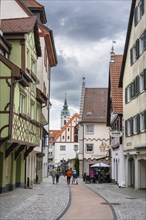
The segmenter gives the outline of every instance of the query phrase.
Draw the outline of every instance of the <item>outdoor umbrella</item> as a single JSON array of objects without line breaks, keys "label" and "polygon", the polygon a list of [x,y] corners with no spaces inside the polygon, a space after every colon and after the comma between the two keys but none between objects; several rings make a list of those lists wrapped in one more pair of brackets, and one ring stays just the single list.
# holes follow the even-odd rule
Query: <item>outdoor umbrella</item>
[{"label": "outdoor umbrella", "polygon": [[109,167],[111,166],[102,162],[98,162],[100,163],[97,163],[91,166],[92,167]]}]

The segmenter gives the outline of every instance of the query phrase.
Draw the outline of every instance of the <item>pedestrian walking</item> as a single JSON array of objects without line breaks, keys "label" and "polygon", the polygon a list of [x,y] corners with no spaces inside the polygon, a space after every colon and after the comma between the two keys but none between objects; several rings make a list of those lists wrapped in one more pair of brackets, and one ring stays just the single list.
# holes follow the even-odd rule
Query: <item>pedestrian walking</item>
[{"label": "pedestrian walking", "polygon": [[60,171],[61,170],[57,169],[56,174],[56,184],[59,183]]},{"label": "pedestrian walking", "polygon": [[56,171],[57,170],[53,167],[51,171],[50,172],[51,177],[52,175],[52,181],[54,185],[55,183]]},{"label": "pedestrian walking", "polygon": [[70,180],[72,175],[71,169],[68,169],[66,173],[67,179],[67,184],[70,184]]},{"label": "pedestrian walking", "polygon": [[86,181],[86,174],[87,176],[86,171],[83,175],[83,181]]},{"label": "pedestrian walking", "polygon": [[72,184],[73,184],[77,185],[78,183],[78,176],[76,170],[73,170],[73,172],[72,177],[73,175]]}]

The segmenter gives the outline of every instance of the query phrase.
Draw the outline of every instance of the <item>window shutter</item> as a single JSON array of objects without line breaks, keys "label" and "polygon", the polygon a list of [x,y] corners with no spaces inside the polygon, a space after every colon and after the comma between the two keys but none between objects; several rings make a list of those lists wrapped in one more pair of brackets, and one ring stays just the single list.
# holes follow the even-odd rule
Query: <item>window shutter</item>
[{"label": "window shutter", "polygon": [[137,118],[137,133],[141,132],[140,131],[140,115],[138,113]]},{"label": "window shutter", "polygon": [[134,98],[136,93],[135,90],[135,79],[132,83],[132,87],[131,85],[132,89],[132,98]]},{"label": "window shutter", "polygon": [[130,135],[133,135],[133,118],[130,118]]},{"label": "window shutter", "polygon": [[144,112],[144,128],[146,131],[146,109]]},{"label": "window shutter", "polygon": [[146,69],[144,69],[144,88],[146,91]]},{"label": "window shutter", "polygon": [[141,13],[143,17],[144,11],[144,0],[141,0]]},{"label": "window shutter", "polygon": [[128,122],[127,124],[128,121],[126,119],[125,124],[125,135],[127,138],[128,134]]},{"label": "window shutter", "polygon": [[146,49],[146,30],[145,28],[144,35],[144,49]]},{"label": "window shutter", "polygon": [[127,105],[128,100],[127,99],[127,86],[125,89],[125,102]]},{"label": "window shutter", "polygon": [[132,82],[129,86],[129,98],[131,101],[132,97]]},{"label": "window shutter", "polygon": [[136,58],[140,57],[139,56],[139,39],[137,39],[136,42]]},{"label": "window shutter", "polygon": [[135,27],[137,25],[138,21],[138,15],[137,17],[138,13],[138,8],[136,6],[134,13],[134,21]]},{"label": "window shutter", "polygon": [[130,62],[132,66],[133,63],[133,48],[131,48],[130,51]]}]

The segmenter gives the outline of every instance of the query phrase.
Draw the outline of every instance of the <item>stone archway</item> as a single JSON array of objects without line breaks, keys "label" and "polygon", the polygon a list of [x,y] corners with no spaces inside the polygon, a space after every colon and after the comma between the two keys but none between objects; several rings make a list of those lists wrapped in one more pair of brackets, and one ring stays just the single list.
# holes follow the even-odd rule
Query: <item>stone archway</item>
[{"label": "stone archway", "polygon": [[129,157],[128,164],[128,186],[131,187],[135,187],[135,162],[133,157],[131,157],[130,159]]}]

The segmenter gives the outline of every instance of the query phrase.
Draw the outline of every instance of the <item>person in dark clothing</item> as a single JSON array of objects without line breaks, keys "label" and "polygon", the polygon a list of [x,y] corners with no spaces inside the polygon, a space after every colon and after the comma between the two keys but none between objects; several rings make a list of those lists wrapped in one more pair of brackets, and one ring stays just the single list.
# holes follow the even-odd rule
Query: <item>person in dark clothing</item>
[{"label": "person in dark clothing", "polygon": [[83,176],[83,181],[87,180],[86,179],[86,173],[84,173]]},{"label": "person in dark clothing", "polygon": [[61,170],[57,169],[56,174],[56,184],[59,183],[60,171]]}]

